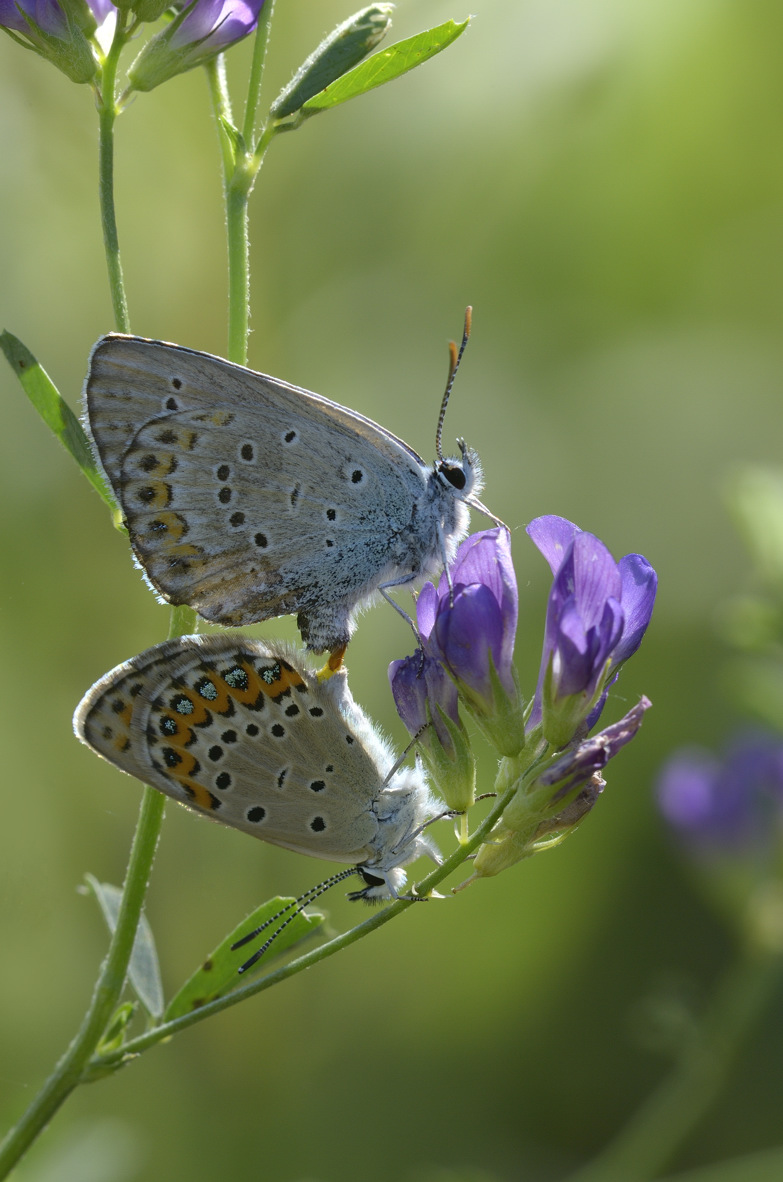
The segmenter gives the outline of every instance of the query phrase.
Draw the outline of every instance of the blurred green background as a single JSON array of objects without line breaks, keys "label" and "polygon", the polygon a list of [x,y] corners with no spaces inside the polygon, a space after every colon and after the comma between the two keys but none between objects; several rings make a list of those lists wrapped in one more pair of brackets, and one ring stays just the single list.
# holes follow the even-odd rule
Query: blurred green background
[{"label": "blurred green background", "polygon": [[[74,1095],[19,1175],[37,1182],[145,1182],[263,1177],[286,1182],[558,1179],[601,1148],[666,1072],[666,1061],[651,1050],[643,1016],[661,989],[702,1004],[733,949],[656,814],[650,790],[661,759],[685,740],[717,744],[736,718],[714,615],[726,596],[746,585],[746,560],[722,504],[722,486],[737,461],[780,462],[783,383],[783,6],[770,0],[472,0],[473,24],[450,50],[398,82],[319,118],[273,145],[252,198],[252,366],[325,394],[381,421],[429,458],[451,336],[459,335],[465,304],[474,304],[474,332],[445,426],[480,451],[487,475],[485,502],[512,527],[522,603],[517,661],[523,686],[533,691],[549,573],[522,528],[534,515],[558,512],[599,535],[617,556],[641,550],[660,572],[660,597],[649,636],[615,690],[610,722],[645,692],[655,702],[638,739],[611,764],[605,796],[576,836],[556,850],[438,905],[419,909],[328,963],[155,1049],[112,1079]],[[71,736],[70,716],[83,691],[111,666],[166,636],[168,614],[149,594],[99,500],[29,408],[7,367],[0,367],[4,429],[0,431],[3,793],[0,863],[3,963],[0,1052],[3,1124],[20,1114],[78,1025],[107,942],[96,905],[76,892],[84,871],[120,882],[139,801],[138,785],[98,761]],[[94,110],[90,92],[0,37],[0,324],[26,341],[76,408],[90,345],[112,326],[97,211]],[[225,353],[224,235],[216,140],[203,76],[194,71],[136,100],[117,125],[118,213],[133,331]],[[329,869],[169,808],[147,906],[170,993],[237,919],[269,894],[300,892]],[[677,1157],[681,1169],[774,1144],[780,1137],[783,1031],[781,996],[745,1049],[727,1089]],[[410,634],[382,606],[365,616],[349,654],[353,693],[402,745],[384,673],[389,660],[410,650]],[[278,0],[269,71],[269,100],[325,32],[353,10],[346,2]],[[400,0],[393,39],[468,12],[448,0]],[[327,904],[338,931],[358,917],[341,895]],[[232,80],[246,76],[245,47],[228,58]],[[294,636],[288,621],[258,631]]]}]

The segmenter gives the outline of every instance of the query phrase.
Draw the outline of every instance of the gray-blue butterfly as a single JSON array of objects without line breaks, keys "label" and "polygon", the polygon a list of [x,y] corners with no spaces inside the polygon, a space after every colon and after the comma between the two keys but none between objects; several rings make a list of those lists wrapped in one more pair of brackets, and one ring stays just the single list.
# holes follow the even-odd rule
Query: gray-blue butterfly
[{"label": "gray-blue butterfly", "polygon": [[404,866],[425,853],[438,862],[437,850],[421,830],[437,814],[420,767],[397,769],[393,754],[351,696],[344,669],[322,681],[286,647],[224,633],[216,636],[191,636],[163,642],[111,670],[89,690],[74,713],[74,730],[81,740],[117,767],[196,811],[260,839],[314,857],[354,864],[364,884],[351,898],[396,898],[406,882]]},{"label": "gray-blue butterfly", "polygon": [[305,644],[315,651],[343,652],[353,631],[355,612],[376,593],[430,576],[450,560],[468,528],[469,506],[490,515],[477,498],[483,484],[477,455],[460,440],[460,458],[442,458],[441,431],[447,398],[469,331],[469,314],[459,356],[453,345],[450,374],[438,424],[435,463],[428,466],[414,450],[378,424],[323,397],[215,357],[175,345],[122,335],[106,335],[93,348],[85,388],[87,425],[105,475],[123,511],[135,556],[153,588],[169,603],[189,605],[208,621],[236,626],[294,612]]}]

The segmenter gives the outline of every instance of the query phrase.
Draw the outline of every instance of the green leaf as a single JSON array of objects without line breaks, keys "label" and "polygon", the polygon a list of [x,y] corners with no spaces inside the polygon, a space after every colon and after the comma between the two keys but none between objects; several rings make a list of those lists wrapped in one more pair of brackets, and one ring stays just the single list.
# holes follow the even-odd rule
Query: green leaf
[{"label": "green leaf", "polygon": [[[128,975],[131,984],[143,1006],[153,1018],[160,1018],[165,1005],[157,955],[153,935],[146,917],[142,914],[136,935],[129,964]],[[122,894],[121,889],[111,884],[98,882],[91,874],[85,874],[85,881],[97,900],[109,930],[113,933],[116,928]]]},{"label": "green leaf", "polygon": [[0,346],[29,399],[45,423],[57,437],[76,462],[86,477],[116,517],[119,513],[116,504],[96,466],[88,439],[76,416],[61,396],[45,371],[31,352],[14,336],[7,331],[0,334]]},{"label": "green leaf", "polygon": [[469,23],[469,18],[459,24],[450,20],[441,25],[394,44],[386,49],[380,51],[341,77],[302,105],[301,111],[308,115],[330,108],[377,87],[398,77],[432,57],[446,48],[462,34]]},{"label": "green leaf", "polygon": [[324,89],[359,63],[381,40],[390,26],[393,4],[374,4],[355,13],[330,33],[307,59],[272,104],[269,114],[276,119],[282,119],[299,110],[306,101]]},{"label": "green leaf", "polygon": [[[285,921],[296,902],[293,898],[276,897],[264,903],[240,923],[213,951],[169,1003],[163,1021],[169,1021],[192,1011],[236,988],[242,979],[238,977],[238,968],[250,958],[255,949]],[[245,976],[265,966],[271,956],[278,955],[314,931],[324,920],[323,914],[316,912],[299,912],[280,932],[270,950]],[[247,934],[271,920],[283,912],[277,925],[270,922],[268,933],[260,934],[257,942],[232,951],[231,946]]]}]

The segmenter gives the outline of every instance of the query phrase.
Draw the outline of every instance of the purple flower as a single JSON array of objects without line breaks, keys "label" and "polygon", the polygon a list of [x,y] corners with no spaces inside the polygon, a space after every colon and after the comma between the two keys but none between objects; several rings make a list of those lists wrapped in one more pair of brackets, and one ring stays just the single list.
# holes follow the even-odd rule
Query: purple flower
[{"label": "purple flower", "polygon": [[683,840],[697,852],[705,854],[734,853],[770,846],[778,835],[783,815],[783,742],[777,737],[761,732],[740,735],[730,744],[721,759],[703,747],[686,748],[674,754],[661,769],[657,786],[657,800],[663,816]]},{"label": "purple flower", "polygon": [[476,767],[468,736],[459,718],[456,686],[440,663],[419,650],[413,655],[391,663],[388,672],[396,707],[409,733],[417,740],[419,753],[432,779],[450,809],[462,813],[473,804],[475,797]]},{"label": "purple flower", "polygon": [[96,4],[88,4],[87,0],[25,0],[0,0],[0,27],[6,28],[12,38],[33,50],[59,68],[74,82],[83,83],[91,81],[97,71],[97,62],[89,39],[104,18],[103,6],[107,0],[96,0]]},{"label": "purple flower", "polygon": [[518,596],[516,578],[511,558],[509,533],[504,527],[473,534],[461,544],[449,572],[451,583],[444,573],[436,587],[431,583],[425,584],[417,600],[417,622],[425,655],[441,664],[455,684],[462,700],[490,739],[503,754],[516,754],[524,744],[521,703],[513,667],[513,653],[518,611]]},{"label": "purple flower", "polygon": [[195,0],[184,7],[168,26],[150,39],[127,72],[132,87],[139,91],[148,91],[173,76],[202,64],[251,33],[257,26],[263,0]]},{"label": "purple flower", "polygon": [[607,764],[638,732],[645,713],[652,703],[644,695],[637,704],[618,722],[607,727],[596,735],[586,739],[566,752],[545,770],[538,778],[538,785],[557,787],[552,801],[561,799],[575,788],[587,783],[597,773],[603,770]]},{"label": "purple flower", "polygon": [[437,589],[430,583],[425,584],[417,603],[417,623],[425,648],[447,668],[459,686],[491,712],[494,703],[493,670],[509,697],[517,693],[513,667],[513,653],[518,611],[518,595],[507,530],[499,527],[470,536],[461,544],[450,570],[451,586],[445,574],[441,576]]},{"label": "purple flower", "polygon": [[[172,34],[170,42],[172,48],[188,51],[200,61],[215,55],[246,36],[256,27],[264,0],[196,0],[196,2],[183,8],[184,17]],[[194,65],[199,63],[194,60],[189,64]]]},{"label": "purple flower", "polygon": [[657,575],[646,559],[637,554],[629,554],[617,562],[599,539],[560,517],[546,516],[533,520],[526,530],[549,563],[554,576],[548,604],[541,670],[529,727],[543,723],[545,737],[558,748],[568,743],[580,728],[585,734],[599,717],[609,687],[624,662],[638,649],[651,617],[657,586]]},{"label": "purple flower", "polygon": [[68,25],[64,12],[57,0],[16,0],[0,0],[0,26],[25,34],[29,32],[31,25],[25,17],[29,17],[43,32],[57,38],[64,39],[68,36]]},{"label": "purple flower", "polygon": [[454,744],[443,716],[450,718],[455,725],[459,725],[457,689],[440,663],[419,651],[411,656],[391,662],[388,673],[396,708],[411,736],[420,736],[427,742],[426,728],[431,722],[437,740],[448,753],[453,753]]}]

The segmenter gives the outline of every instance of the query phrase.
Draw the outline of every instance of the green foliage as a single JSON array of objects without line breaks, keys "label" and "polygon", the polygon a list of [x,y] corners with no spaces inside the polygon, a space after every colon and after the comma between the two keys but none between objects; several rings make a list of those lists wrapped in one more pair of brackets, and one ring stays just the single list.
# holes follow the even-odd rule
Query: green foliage
[{"label": "green foliage", "polygon": [[[169,1021],[192,1011],[238,987],[243,980],[238,975],[238,969],[249,957],[254,945],[232,950],[232,946],[255,929],[264,925],[295,904],[295,899],[275,897],[258,907],[222,940],[170,1001],[165,1011],[164,1020]],[[310,935],[325,921],[321,913],[309,911],[296,914],[280,932],[270,950],[248,972],[256,972],[266,967],[270,959],[285,952]],[[271,925],[256,943],[261,944],[275,931],[278,924]],[[287,916],[283,914],[278,923],[283,923]]]},{"label": "green foliage", "polygon": [[[136,935],[128,968],[128,979],[142,1005],[152,1018],[160,1019],[165,1005],[158,958],[152,931],[146,917],[142,914]],[[92,874],[85,874],[85,882],[98,903],[110,932],[116,929],[122,896],[122,890],[113,884],[99,882]],[[109,1039],[108,1033],[104,1038]]]}]

